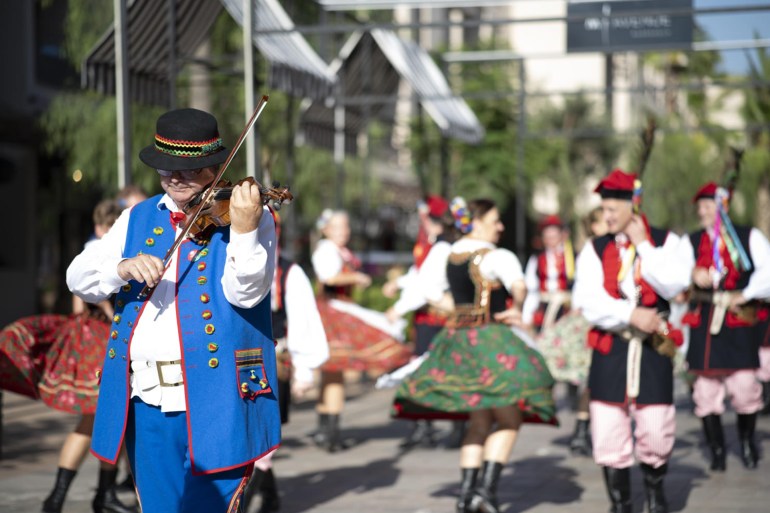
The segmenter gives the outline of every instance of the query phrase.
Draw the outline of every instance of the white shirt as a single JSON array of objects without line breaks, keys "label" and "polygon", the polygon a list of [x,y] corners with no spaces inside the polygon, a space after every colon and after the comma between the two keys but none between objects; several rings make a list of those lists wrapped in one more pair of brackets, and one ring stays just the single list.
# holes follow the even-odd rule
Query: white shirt
[{"label": "white shirt", "polygon": [[[591,242],[584,246],[577,259],[572,301],[575,308],[580,308],[585,318],[592,324],[602,329],[609,330],[623,329],[629,325],[632,311],[637,306],[633,266],[624,276],[619,288],[627,299],[615,299],[604,289],[604,269],[600,258],[597,254]],[[648,241],[642,242],[636,249],[636,258],[640,258],[640,267],[641,277],[664,299],[669,300],[689,286],[689,275],[682,259],[682,245],[679,237],[669,232],[667,239],[661,247],[655,247]],[[630,249],[620,250],[621,261]]]},{"label": "white shirt", "polygon": [[[328,342],[320,315],[318,311],[312,286],[307,276],[300,266],[295,264],[290,266],[285,281],[285,307],[287,320],[287,344],[294,368],[294,377],[297,381],[305,383],[313,383],[312,369],[316,368],[325,362],[329,356]],[[276,279],[273,283],[272,304],[274,311],[277,307],[278,295],[276,290]]]},{"label": "white shirt", "polygon": [[[445,241],[438,241],[431,246],[419,270],[414,266],[410,267],[409,273],[404,277],[403,286],[398,300],[393,306],[394,311],[400,316],[403,316],[422,307],[428,303],[428,298],[426,297],[425,290],[420,278],[421,274],[435,268],[444,269],[446,264],[446,257],[451,249],[451,244]],[[435,255],[431,260],[431,254]]]},{"label": "white shirt", "polygon": [[344,263],[340,249],[336,244],[327,239],[321,239],[317,244],[316,248],[312,255],[311,259],[314,271],[319,281],[324,283],[333,278],[342,272]]},{"label": "white shirt", "polygon": [[460,254],[472,252],[482,249],[491,249],[484,256],[479,266],[481,276],[489,281],[499,280],[510,293],[514,284],[525,279],[517,256],[507,249],[498,248],[492,243],[471,238],[461,238],[449,247],[438,249],[435,254],[432,248],[421,268],[420,277],[421,286],[424,287],[425,295],[430,301],[439,301],[445,292],[450,289],[446,272],[446,265],[450,254]]},{"label": "white shirt", "polygon": [[[538,255],[532,255],[528,260],[525,272],[525,283],[527,291],[527,295],[522,310],[522,314],[523,322],[528,325],[532,324],[534,315],[538,308],[540,303],[540,278],[538,274]],[[546,273],[545,286],[546,290],[550,292],[560,290],[559,277],[559,270],[556,261],[557,255],[552,251],[545,251],[546,267]]]},{"label": "white shirt", "polygon": [[[756,228],[751,228],[749,235],[749,251],[754,268],[752,273],[746,286],[742,291],[742,295],[748,300],[770,298],[770,243],[766,237]],[[689,279],[695,266],[694,250],[689,237],[683,237],[682,259],[686,266]],[[713,232],[708,231],[710,238]]]},{"label": "white shirt", "polygon": [[[137,396],[145,403],[160,406],[162,411],[186,411],[183,387],[159,387],[154,364],[149,367],[144,362],[177,360],[181,358],[181,343],[178,332],[175,301],[176,275],[172,270],[165,273],[150,298],[136,325],[131,342],[132,376],[132,397]],[[275,225],[271,214],[265,207],[258,229],[243,235],[230,231],[230,241],[227,247],[227,258],[221,281],[225,297],[230,304],[242,308],[252,308],[264,299],[270,290],[275,264]],[[118,277],[117,266],[122,261],[131,210],[126,208],[107,234],[84,249],[72,262],[67,271],[67,283],[70,290],[87,302],[96,303],[107,298],[127,282]],[[164,381],[171,383],[182,380],[181,365],[164,366]],[[180,211],[168,195],[163,195],[156,208],[175,212]],[[181,246],[170,259],[169,268],[174,270]],[[142,383],[140,387],[136,382],[138,374]]]}]

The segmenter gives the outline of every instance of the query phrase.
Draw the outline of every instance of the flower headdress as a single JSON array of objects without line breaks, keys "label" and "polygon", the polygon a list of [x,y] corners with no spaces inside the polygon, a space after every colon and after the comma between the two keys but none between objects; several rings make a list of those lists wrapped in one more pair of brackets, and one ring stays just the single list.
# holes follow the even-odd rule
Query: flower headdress
[{"label": "flower headdress", "polygon": [[454,219],[455,226],[461,233],[466,234],[472,230],[472,221],[470,211],[464,198],[458,196],[458,197],[453,198],[450,204],[450,210]]}]

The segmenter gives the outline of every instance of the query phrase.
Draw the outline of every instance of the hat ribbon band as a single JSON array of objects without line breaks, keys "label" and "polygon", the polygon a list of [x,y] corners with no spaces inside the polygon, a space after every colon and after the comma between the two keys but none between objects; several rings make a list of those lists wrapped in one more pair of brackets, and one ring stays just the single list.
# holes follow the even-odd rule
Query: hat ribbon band
[{"label": "hat ribbon band", "polygon": [[197,141],[175,140],[165,138],[156,134],[155,139],[155,147],[160,152],[174,156],[187,158],[192,157],[203,157],[214,153],[218,151],[222,148],[222,139],[218,137],[210,140],[198,142]]}]

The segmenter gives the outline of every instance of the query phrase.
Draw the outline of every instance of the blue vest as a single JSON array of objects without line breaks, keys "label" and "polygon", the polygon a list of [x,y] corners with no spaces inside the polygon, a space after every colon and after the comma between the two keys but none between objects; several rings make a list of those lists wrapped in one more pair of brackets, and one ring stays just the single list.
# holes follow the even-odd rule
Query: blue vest
[{"label": "blue vest", "polygon": [[[166,271],[177,275],[176,313],[180,339],[186,401],[190,456],[195,474],[216,472],[244,465],[259,458],[280,444],[280,419],[276,387],[277,383],[275,353],[271,330],[270,296],[251,309],[234,307],[226,300],[221,283],[230,231],[227,226],[216,230],[207,243],[199,246],[187,239],[178,250],[177,266]],[[129,403],[130,387],[129,382],[131,341],[134,327],[146,303],[137,297],[143,285],[131,280],[118,292],[102,375],[91,449],[99,458],[115,463],[124,437]],[[135,206],[131,213],[123,256],[127,258],[142,253],[163,257],[175,240],[175,233],[170,223],[168,210],[158,208],[159,195]]]}]

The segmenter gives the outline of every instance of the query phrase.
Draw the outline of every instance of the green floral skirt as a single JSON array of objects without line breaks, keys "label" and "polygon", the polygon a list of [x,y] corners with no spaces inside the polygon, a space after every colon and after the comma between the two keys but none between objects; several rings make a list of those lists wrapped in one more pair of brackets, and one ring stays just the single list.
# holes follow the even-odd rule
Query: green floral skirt
[{"label": "green floral skirt", "polygon": [[590,325],[579,312],[574,310],[559,319],[552,327],[542,332],[537,339],[538,348],[543,356],[554,379],[578,385],[586,384],[591,360],[592,350],[587,344],[587,339]]},{"label": "green floral skirt", "polygon": [[463,419],[473,411],[516,405],[522,411],[525,422],[557,424],[552,393],[553,379],[542,356],[514,334],[508,326],[497,323],[475,328],[445,328],[433,339],[428,357],[417,370],[403,381],[397,390],[392,411],[393,417],[416,419]]}]

